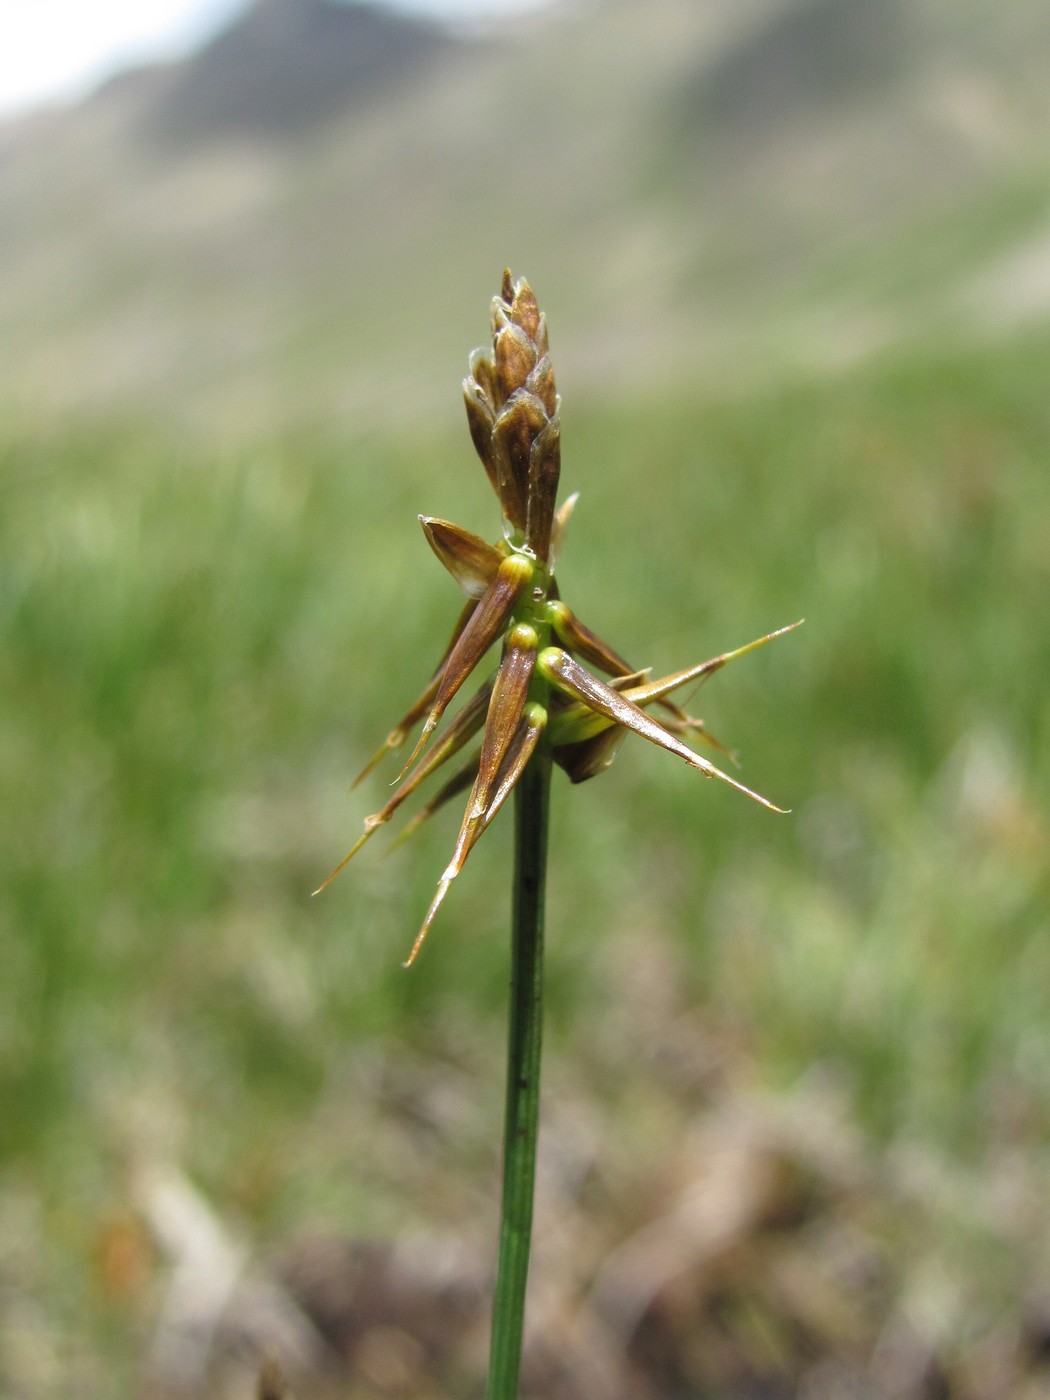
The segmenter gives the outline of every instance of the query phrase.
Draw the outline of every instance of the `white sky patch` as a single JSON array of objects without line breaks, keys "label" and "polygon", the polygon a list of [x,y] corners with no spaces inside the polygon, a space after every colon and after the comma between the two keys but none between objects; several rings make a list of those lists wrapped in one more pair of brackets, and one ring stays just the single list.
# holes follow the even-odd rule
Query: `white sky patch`
[{"label": "white sky patch", "polygon": [[[248,0],[0,0],[0,116],[46,101],[76,98],[113,73],[135,64],[177,57],[193,48],[246,5]],[[464,19],[531,8],[552,0],[394,0],[381,0],[404,12]]]},{"label": "white sky patch", "polygon": [[553,4],[557,0],[377,0],[384,6],[405,13],[449,19],[472,19],[495,15],[533,10]]},{"label": "white sky patch", "polygon": [[10,110],[53,98],[74,97],[122,67],[184,53],[241,6],[239,0],[0,0],[0,110]]}]

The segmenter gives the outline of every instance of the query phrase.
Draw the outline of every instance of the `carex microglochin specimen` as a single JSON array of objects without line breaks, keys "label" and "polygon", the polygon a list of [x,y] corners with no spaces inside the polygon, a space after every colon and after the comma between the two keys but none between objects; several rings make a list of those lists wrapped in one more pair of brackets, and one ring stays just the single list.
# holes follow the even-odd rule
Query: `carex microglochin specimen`
[{"label": "carex microglochin specimen", "polygon": [[[629,730],[680,757],[707,777],[719,778],[772,810],[781,810],[700,755],[686,741],[692,737],[718,747],[701,722],[669,698],[680,688],[703,681],[730,660],[789,630],[784,627],[745,646],[655,680],[626,660],[576,617],[557,592],[555,566],[576,495],[555,509],[560,469],[559,401],[549,354],[546,320],[528,283],[505,270],[500,293],[492,299],[492,344],[473,351],[463,388],[471,438],[502,508],[503,536],[495,545],[448,521],[423,515],[418,518],[434,552],[468,598],[429,683],[359,776],[358,781],[423,725],[393,794],[381,809],[365,819],[363,834],[320,888],[324,889],[365,843],[430,776],[463,752],[480,733],[480,743],[409,823],[406,835],[458,793],[470,789],[454,850],[405,964],[413,962],[454,878],[523,773],[538,745],[549,744],[553,758],[575,784],[595,776],[609,766]],[[500,664],[435,736],[443,717],[493,644],[502,638]]]}]

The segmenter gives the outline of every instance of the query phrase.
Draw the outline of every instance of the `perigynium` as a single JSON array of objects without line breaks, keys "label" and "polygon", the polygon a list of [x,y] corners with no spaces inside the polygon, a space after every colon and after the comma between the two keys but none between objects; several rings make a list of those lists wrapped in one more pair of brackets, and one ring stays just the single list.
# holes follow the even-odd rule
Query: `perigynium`
[{"label": "perigynium", "polygon": [[[783,810],[732,777],[688,745],[691,737],[720,749],[701,722],[670,699],[676,690],[705,681],[726,663],[799,625],[792,623],[736,649],[655,680],[626,660],[579,619],[558,595],[555,568],[576,494],[554,509],[560,473],[560,404],[549,354],[546,320],[526,279],[513,280],[508,269],[491,309],[492,342],[472,352],[463,387],[471,438],[502,508],[503,536],[495,545],[448,521],[424,515],[418,517],[430,546],[468,598],[427,686],[355,780],[359,783],[389,752],[399,751],[422,720],[422,727],[392,796],[381,809],[365,818],[363,834],[315,893],[322,891],[371,837],[423,783],[482,734],[480,744],[410,821],[405,836],[463,790],[470,790],[454,850],[404,965],[413,963],[450,887],[473,848],[520,779],[538,746],[544,745],[574,784],[594,777],[610,766],[620,744],[630,730],[685,760],[705,776],[724,781],[775,812]],[[500,663],[434,739],[442,718],[494,643],[503,638]],[[602,681],[587,665],[611,678]]]}]

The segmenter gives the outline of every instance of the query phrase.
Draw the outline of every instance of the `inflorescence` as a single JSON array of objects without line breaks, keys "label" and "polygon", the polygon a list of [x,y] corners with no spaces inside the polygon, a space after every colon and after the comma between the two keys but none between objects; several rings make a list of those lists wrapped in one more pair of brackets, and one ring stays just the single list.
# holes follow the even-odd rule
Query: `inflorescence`
[{"label": "inflorescence", "polygon": [[[501,504],[504,537],[495,545],[448,521],[421,515],[420,522],[432,548],[468,599],[429,684],[359,775],[363,779],[388,753],[402,748],[421,720],[422,729],[389,801],[365,820],[363,834],[317,892],[326,887],[373,834],[433,774],[481,735],[481,743],[407,825],[406,836],[458,793],[470,791],[451,860],[441,878],[405,965],[412,964],[455,877],[542,743],[575,784],[607,769],[629,730],[674,753],[704,774],[724,781],[775,812],[782,810],[718,768],[685,742],[693,737],[719,748],[702,723],[669,698],[685,685],[701,683],[731,660],[799,625],[794,623],[737,649],[656,680],[635,668],[578,619],[557,593],[555,566],[576,495],[555,508],[560,468],[559,398],[549,357],[546,321],[527,282],[505,271],[500,294],[492,300],[492,345],[474,350],[463,388],[473,443]],[[492,645],[502,637],[501,664],[434,738],[445,712]],[[601,680],[588,665],[610,677]]]}]

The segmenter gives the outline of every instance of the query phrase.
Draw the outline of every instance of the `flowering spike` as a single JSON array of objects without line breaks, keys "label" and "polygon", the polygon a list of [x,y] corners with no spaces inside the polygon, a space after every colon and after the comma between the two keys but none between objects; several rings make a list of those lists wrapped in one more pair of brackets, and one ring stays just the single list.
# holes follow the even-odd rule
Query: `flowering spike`
[{"label": "flowering spike", "polygon": [[475,534],[447,521],[420,514],[419,519],[428,541],[439,560],[452,575],[467,596],[479,600],[492,581],[504,557],[500,550]]},{"label": "flowering spike", "polygon": [[[583,623],[560,598],[554,572],[577,495],[555,508],[560,472],[560,404],[550,354],[546,320],[527,281],[504,271],[499,293],[491,302],[491,343],[471,354],[463,391],[471,440],[502,506],[503,540],[495,545],[446,520],[424,515],[418,517],[432,550],[469,598],[430,682],[359,776],[364,777],[388,752],[400,748],[421,721],[421,732],[385,806],[365,819],[363,833],[322,886],[322,890],[418,788],[485,726],[479,751],[464,762],[403,828],[402,840],[464,789],[471,788],[450,861],[441,877],[405,965],[413,963],[450,889],[475,845],[521,778],[541,742],[575,784],[608,768],[628,731],[634,731],[773,810],[781,810],[701,757],[686,741],[694,736],[721,749],[703,725],[669,697],[683,686],[702,683],[730,660],[792,629],[786,628],[690,668],[653,680],[650,668],[638,669]],[[507,634],[498,668],[420,757],[457,693],[494,642]],[[582,666],[577,657],[610,678],[604,682]],[[653,704],[662,708],[659,721],[646,711]]]},{"label": "flowering spike", "polygon": [[415,761],[453,697],[484,653],[500,634],[518,599],[532,578],[534,566],[524,555],[516,554],[503,559],[492,582],[479,602],[447,659],[431,709],[415,747],[399,776],[403,776]]},{"label": "flowering spike", "polygon": [[637,705],[589,673],[560,648],[548,647],[541,652],[536,665],[546,678],[560,690],[680,757],[709,777],[716,777],[768,808],[781,813],[785,810],[730,777],[675,737]]}]

